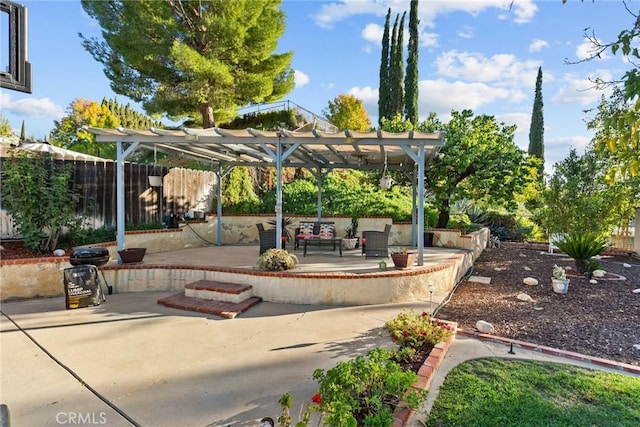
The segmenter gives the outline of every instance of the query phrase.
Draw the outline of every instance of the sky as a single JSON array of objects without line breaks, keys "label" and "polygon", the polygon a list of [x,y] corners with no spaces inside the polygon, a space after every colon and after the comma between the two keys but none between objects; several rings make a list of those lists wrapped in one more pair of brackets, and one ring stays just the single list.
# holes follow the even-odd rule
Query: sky
[{"label": "sky", "polygon": [[[593,61],[579,62],[590,55],[591,45],[585,37],[585,30],[604,42],[614,41],[621,30],[631,28],[635,20],[621,1],[570,1],[563,5],[561,0],[536,1],[528,0],[453,0],[431,1],[422,0],[419,4],[419,114],[421,121],[434,111],[443,122],[448,121],[451,111],[472,110],[476,115],[485,114],[495,116],[498,122],[516,126],[515,143],[526,151],[538,68],[542,66],[543,78],[545,169],[550,174],[555,163],[564,159],[573,147],[582,155],[592,136],[585,123],[605,92],[594,89],[591,79],[598,77],[608,79],[621,77],[630,66],[621,56],[608,53]],[[286,30],[279,42],[278,52],[293,51],[292,67],[296,77],[296,88],[283,98],[320,116],[340,94],[351,94],[362,101],[374,126],[378,119],[377,104],[382,37],[387,10],[391,7],[392,19],[406,11],[408,24],[409,0],[364,0],[308,1],[284,0],[281,6],[286,15]],[[4,89],[0,90],[0,111],[18,134],[24,120],[27,136],[43,140],[64,115],[73,99],[81,98],[98,102],[113,98],[142,112],[139,104],[112,91],[100,65],[81,45],[80,33],[87,37],[100,37],[100,26],[84,12],[79,1],[36,1],[17,1],[28,8],[29,59],[33,70],[33,93],[29,94]],[[637,12],[637,1],[628,1],[627,5]],[[9,60],[2,56],[0,63],[4,67]],[[408,42],[408,31],[405,27],[404,42]]]}]

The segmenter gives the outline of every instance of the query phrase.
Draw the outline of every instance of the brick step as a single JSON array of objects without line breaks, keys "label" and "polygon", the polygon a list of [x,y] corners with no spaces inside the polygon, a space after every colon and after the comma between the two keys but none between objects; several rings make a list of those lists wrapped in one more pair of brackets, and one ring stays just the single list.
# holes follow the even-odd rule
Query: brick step
[{"label": "brick step", "polygon": [[245,285],[207,280],[199,280],[185,285],[185,296],[190,297],[223,302],[229,302],[238,304],[252,296],[252,287],[249,285]]},{"label": "brick step", "polygon": [[235,318],[238,314],[243,313],[263,300],[259,297],[250,297],[238,303],[210,300],[194,297],[186,296],[184,291],[170,296],[159,299],[158,304],[171,308],[178,309],[219,316],[225,318]]}]

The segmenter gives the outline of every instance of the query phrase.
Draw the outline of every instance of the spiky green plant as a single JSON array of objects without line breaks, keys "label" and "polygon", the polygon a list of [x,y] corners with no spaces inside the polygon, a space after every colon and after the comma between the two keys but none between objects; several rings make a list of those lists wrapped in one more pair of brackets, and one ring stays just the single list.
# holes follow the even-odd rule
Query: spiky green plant
[{"label": "spiky green plant", "polygon": [[575,261],[576,268],[579,273],[583,274],[589,270],[590,259],[595,256],[603,252],[608,245],[607,239],[590,232],[573,232],[567,234],[561,239],[553,243]]}]

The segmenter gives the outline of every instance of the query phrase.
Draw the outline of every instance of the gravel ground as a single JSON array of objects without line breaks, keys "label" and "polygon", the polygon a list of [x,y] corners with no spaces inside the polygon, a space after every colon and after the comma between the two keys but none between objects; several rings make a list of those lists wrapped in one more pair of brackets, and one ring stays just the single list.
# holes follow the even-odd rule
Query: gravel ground
[{"label": "gravel ground", "polygon": [[[475,263],[473,275],[490,278],[490,284],[481,284],[468,281],[460,285],[455,291],[450,301],[436,313],[436,317],[458,322],[460,328],[474,330],[477,320],[489,321],[495,328],[494,335],[515,339],[640,366],[640,294],[632,291],[640,288],[640,259],[630,256],[603,256],[600,262],[607,275],[605,279],[598,279],[598,283],[593,284],[585,277],[571,275],[568,293],[563,295],[552,291],[551,272],[555,264],[565,267],[575,267],[573,260],[565,255],[550,255],[543,251],[523,248],[519,245],[506,243],[500,248],[486,249]],[[538,280],[538,286],[529,286],[522,283],[525,277],[532,277]],[[527,293],[534,302],[524,302],[515,297],[521,293]]]}]

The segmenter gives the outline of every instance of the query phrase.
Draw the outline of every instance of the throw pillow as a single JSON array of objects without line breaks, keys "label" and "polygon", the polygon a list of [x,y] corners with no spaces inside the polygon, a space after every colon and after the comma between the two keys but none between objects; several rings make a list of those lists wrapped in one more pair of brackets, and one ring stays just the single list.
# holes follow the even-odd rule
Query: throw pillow
[{"label": "throw pillow", "polygon": [[302,222],[300,224],[300,234],[304,236],[309,235],[313,235],[313,231],[314,223]]},{"label": "throw pillow", "polygon": [[334,224],[321,224],[319,233],[321,238],[333,238],[335,235],[335,228]]}]

